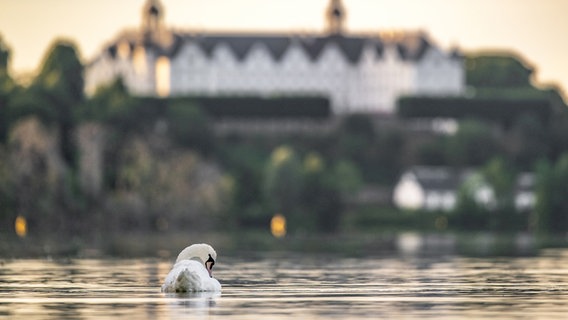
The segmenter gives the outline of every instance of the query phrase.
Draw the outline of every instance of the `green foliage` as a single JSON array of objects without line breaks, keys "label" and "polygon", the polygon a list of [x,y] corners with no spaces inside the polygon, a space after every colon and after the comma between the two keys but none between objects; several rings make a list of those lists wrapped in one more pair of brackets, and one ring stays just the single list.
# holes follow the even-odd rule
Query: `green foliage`
[{"label": "green foliage", "polygon": [[7,177],[11,187],[11,211],[15,214],[24,215],[28,220],[31,230],[45,232],[55,232],[73,227],[75,211],[82,198],[75,195],[74,182],[71,176],[71,171],[57,160],[61,159],[53,145],[57,140],[54,129],[47,128],[34,117],[20,121],[16,124],[10,134],[10,141],[7,147],[8,152],[5,164]]},{"label": "green foliage", "polygon": [[[33,213],[29,225],[36,229],[47,219],[54,219],[45,231],[64,221],[76,221],[79,211],[91,213],[100,220],[99,226],[114,222],[127,229],[136,224],[147,229],[155,228],[160,217],[160,225],[182,222],[201,223],[197,215],[189,217],[185,210],[209,212],[220,203],[231,207],[223,217],[238,227],[266,229],[270,218],[278,211],[288,218],[289,232],[335,232],[351,226],[351,231],[387,229],[437,230],[436,224],[440,217],[451,228],[465,230],[526,230],[527,216],[513,211],[511,190],[514,177],[513,167],[528,170],[542,157],[549,159],[539,166],[538,226],[541,231],[561,233],[568,229],[564,190],[567,183],[563,153],[568,149],[568,113],[557,91],[530,88],[530,69],[515,59],[468,57],[468,84],[474,87],[472,98],[406,97],[399,101],[399,115],[404,118],[454,117],[460,121],[459,130],[452,136],[429,135],[416,139],[401,127],[379,126],[374,116],[361,114],[345,116],[330,135],[312,136],[244,135],[216,136],[213,132],[215,121],[231,118],[262,119],[285,118],[326,120],[332,117],[328,99],[305,97],[179,97],[164,99],[131,96],[120,79],[102,87],[86,101],[83,95],[82,66],[74,46],[67,42],[58,42],[50,50],[37,77],[28,88],[19,88],[7,75],[0,72],[0,219],[20,210]],[[404,166],[414,163],[463,167],[482,166],[483,182],[493,187],[498,200],[494,208],[481,207],[471,190],[460,192],[459,213],[409,213],[386,207],[361,208],[359,216],[346,216],[345,212],[359,209],[346,206],[345,198],[357,192],[364,184],[392,185]],[[103,147],[103,201],[82,206],[80,195],[73,204],[68,199],[76,196],[78,183],[77,168],[65,169],[58,181],[45,169],[50,163],[44,155],[29,156],[31,173],[15,177],[10,159],[10,146],[1,146],[7,139],[8,128],[27,114],[38,117],[61,135],[61,153],[68,164],[74,164],[77,150],[72,139],[75,127],[81,122],[96,122],[104,124],[106,138]],[[223,179],[208,176],[189,150],[196,150],[221,167]],[[10,54],[0,41],[0,70]],[[229,185],[230,193],[226,198],[220,196],[220,180]],[[196,204],[212,197],[216,205]],[[200,184],[187,183],[197,177],[203,179]],[[80,222],[88,226],[92,218]]]},{"label": "green foliage", "polygon": [[533,72],[532,68],[524,64],[520,59],[510,55],[482,55],[480,56],[467,56],[465,62],[467,70],[466,75],[466,81],[467,85],[477,87],[530,87],[530,79]]},{"label": "green foliage", "polygon": [[425,215],[429,215],[429,212],[407,212],[401,211],[393,207],[375,206],[362,206],[344,216],[343,222],[345,229],[356,232],[366,232],[383,233],[386,231],[397,232],[412,229],[418,229],[416,221],[425,218]]},{"label": "green foliage", "polygon": [[534,87],[471,87],[469,94],[471,95],[476,99],[483,99],[488,100],[495,99],[519,101],[524,100],[534,101],[541,100],[547,100],[552,106],[554,103],[554,99],[555,91],[553,90],[542,89]]},{"label": "green foliage", "polygon": [[215,144],[211,122],[201,108],[193,104],[180,101],[173,101],[168,107],[167,120],[169,124],[169,131],[172,139],[181,145],[181,146],[197,150],[206,155],[211,154],[214,150]]},{"label": "green foliage", "polygon": [[295,151],[291,147],[285,146],[280,146],[274,150],[266,166],[263,184],[263,194],[271,213],[280,213],[289,217],[294,217],[298,214],[300,203],[299,203],[304,181],[303,180],[301,161]]},{"label": "green foliage", "polygon": [[374,172],[377,175],[376,182],[388,185],[393,185],[398,178],[400,173],[403,169],[405,158],[404,154],[406,142],[408,138],[405,134],[398,130],[390,130],[385,132],[379,137],[377,146],[369,146],[369,158],[366,166],[361,169],[370,174]]},{"label": "green foliage", "polygon": [[456,166],[480,166],[484,164],[490,159],[499,153],[501,149],[498,140],[495,136],[494,132],[490,126],[482,122],[473,120],[469,120],[460,123],[458,131],[448,139],[446,152],[450,163]]},{"label": "green foliage", "polygon": [[7,44],[5,43],[1,35],[0,36],[0,75],[9,73],[8,72],[9,61],[10,55],[10,51],[11,51]]},{"label": "green foliage", "polygon": [[339,229],[345,207],[342,199],[347,195],[352,194],[357,191],[361,184],[361,177],[356,167],[351,163],[347,161],[341,161],[337,163],[331,168],[328,169],[323,158],[316,153],[311,152],[305,157],[304,164],[304,177],[305,184],[302,193],[302,202],[304,209],[308,215],[304,219],[304,225],[312,225],[313,230],[324,232],[334,232]]},{"label": "green foliage", "polygon": [[367,141],[372,141],[375,137],[375,129],[373,124],[369,116],[364,114],[353,114],[345,117],[341,125],[341,131],[346,134],[354,136],[358,136]]},{"label": "green foliage", "polygon": [[351,115],[345,117],[342,121],[339,132],[342,134],[339,137],[338,146],[339,152],[344,156],[360,164],[364,161],[365,155],[364,150],[368,150],[369,146],[375,141],[375,136],[374,127],[369,117],[365,115]]},{"label": "green foliage", "polygon": [[567,149],[568,151],[568,112],[565,111],[555,116],[551,122],[550,126],[547,127],[546,138],[547,136],[548,149],[549,153],[546,155],[542,155],[552,161],[560,158]]},{"label": "green foliage", "polygon": [[12,121],[12,114],[10,108],[11,102],[17,89],[18,89],[15,83],[9,74],[9,68],[10,49],[0,35],[0,145],[5,144],[8,136],[8,131]]},{"label": "green foliage", "polygon": [[446,151],[447,141],[446,137],[437,137],[432,140],[424,143],[419,146],[417,150],[417,159],[418,163],[425,165],[432,166],[444,166],[448,165],[448,155],[451,153]]},{"label": "green foliage", "polygon": [[456,119],[475,118],[486,121],[499,123],[507,129],[520,118],[526,115],[539,120],[541,124],[545,125],[554,120],[555,113],[565,113],[567,107],[560,94],[560,90],[553,87],[542,89],[531,86],[532,67],[527,66],[519,59],[510,55],[480,55],[466,57],[466,82],[469,87],[467,97],[404,97],[398,100],[397,113],[404,118],[452,118]]},{"label": "green foliage", "polygon": [[475,231],[516,232],[529,230],[529,212],[520,212],[516,210],[514,201],[517,176],[511,165],[505,159],[498,157],[490,160],[477,172],[467,179],[459,189],[457,203],[453,213],[448,218],[450,227],[460,230]]},{"label": "green foliage", "polygon": [[[10,167],[8,163],[8,157],[6,152],[4,148],[0,145],[0,226],[11,226],[16,215],[14,201],[15,194],[14,193],[14,184],[13,178],[10,172]],[[0,229],[3,233],[7,231],[0,227]]]},{"label": "green foliage", "polygon": [[[79,59],[74,45],[63,41],[54,43],[48,52],[39,73],[35,78],[29,88],[21,93],[21,97],[16,103],[16,108],[20,108],[23,110],[17,110],[18,116],[24,116],[32,114],[41,116],[39,117],[44,123],[57,125],[63,130],[68,130],[73,123],[74,119],[74,109],[78,107],[84,101],[83,90],[83,67]],[[64,135],[69,132],[63,132]]]},{"label": "green foliage", "polygon": [[34,80],[32,86],[36,86],[45,90],[61,107],[60,111],[75,105],[75,106],[84,99],[83,90],[84,86],[83,73],[83,66],[79,58],[76,47],[73,43],[62,40],[54,43],[48,52],[38,76]]},{"label": "green foliage", "polygon": [[514,123],[511,130],[512,140],[508,147],[509,147],[511,153],[511,157],[519,168],[522,168],[528,171],[532,171],[537,161],[545,155],[549,154],[550,145],[549,144],[547,130],[539,120],[528,115],[523,115]]},{"label": "green foliage", "polygon": [[264,153],[260,148],[236,141],[231,140],[218,150],[218,157],[219,161],[234,181],[233,196],[232,202],[234,207],[231,210],[231,218],[237,227],[248,227],[265,226],[267,225],[270,214],[265,212],[263,205],[262,198],[260,197],[265,163],[269,156],[268,152]]},{"label": "green foliage", "polygon": [[500,156],[495,158],[491,159],[482,167],[481,172],[485,180],[492,189],[495,195],[496,206],[497,210],[508,207],[513,207],[514,203],[514,196],[516,180],[516,174],[512,168],[512,165],[502,158]]},{"label": "green foliage", "polygon": [[11,123],[11,118],[12,116],[10,108],[11,101],[13,98],[16,88],[14,83],[7,73],[2,73],[0,70],[0,145],[6,143],[8,132],[9,127]]},{"label": "green foliage", "polygon": [[516,119],[526,114],[537,119],[544,124],[550,121],[552,112],[550,100],[546,98],[527,99],[523,98],[517,98],[513,99],[500,97],[478,98],[452,97],[403,97],[398,100],[397,111],[398,115],[404,118],[451,118],[461,120],[472,118],[501,124],[506,128],[510,127]]},{"label": "green foliage", "polygon": [[46,124],[52,124],[55,122],[56,112],[49,103],[43,103],[40,90],[35,87],[30,87],[15,91],[10,98],[10,102],[8,106],[8,110],[10,115],[10,124],[14,124],[19,120],[27,117],[34,116]]},{"label": "green foliage", "polygon": [[218,97],[196,96],[188,98],[200,105],[207,114],[213,118],[217,119],[230,118],[266,118],[270,119],[279,118],[328,118],[331,114],[331,110],[328,98],[314,97],[271,97],[267,98],[257,97],[244,97],[240,96],[230,97]]},{"label": "green foliage", "polygon": [[339,160],[333,167],[332,173],[333,175],[333,181],[332,185],[334,185],[338,192],[343,195],[349,195],[353,194],[359,190],[363,184],[363,178],[357,167],[351,162],[344,160]]},{"label": "green foliage", "polygon": [[127,116],[127,114],[134,111],[134,100],[129,94],[121,78],[118,78],[110,83],[97,88],[95,94],[84,104],[77,109],[77,118],[81,121],[93,121],[104,122],[112,124]]},{"label": "green foliage", "polygon": [[316,214],[317,220],[317,230],[327,232],[337,232],[340,228],[343,215],[346,208],[344,201],[345,197],[357,193],[363,184],[361,173],[353,163],[345,160],[341,160],[333,165],[332,170],[323,172],[315,184],[317,196],[313,198],[314,202],[314,208],[312,212]]},{"label": "green foliage", "polygon": [[492,159],[482,167],[481,172],[485,180],[494,192],[495,199],[495,203],[489,218],[491,229],[497,231],[524,231],[528,229],[528,218],[525,212],[518,212],[515,206],[516,188],[518,176],[514,169],[514,166],[502,157],[497,157]]},{"label": "green foliage", "polygon": [[333,138],[335,142],[328,152],[334,161],[339,161],[343,159],[348,160],[354,164],[360,171],[365,172],[365,181],[373,183],[386,184],[394,183],[401,169],[401,161],[400,157],[404,148],[406,136],[397,130],[385,130],[379,131],[373,120],[372,116],[363,114],[347,115],[343,118],[341,123]]},{"label": "green foliage", "polygon": [[303,162],[293,148],[286,146],[280,146],[275,148],[265,167],[262,186],[266,201],[266,207],[264,221],[272,214],[281,213],[288,219],[289,231],[293,233],[301,231],[312,232],[337,232],[340,228],[343,215],[346,208],[344,201],[345,197],[358,191],[362,184],[362,177],[357,167],[349,161],[343,160],[331,164],[319,153],[311,151],[304,155]]},{"label": "green foliage", "polygon": [[540,161],[537,167],[537,187],[536,191],[537,199],[537,204],[535,209],[537,217],[537,228],[541,233],[564,234],[568,229],[568,202],[565,200],[568,199],[568,190],[566,187],[568,184],[568,153],[564,153],[554,164],[547,161]]},{"label": "green foliage", "polygon": [[60,151],[67,164],[74,168],[76,154],[73,133],[75,122],[75,110],[84,102],[83,87],[83,67],[80,61],[74,44],[64,41],[58,41],[50,48],[39,73],[30,86],[15,97],[12,106],[15,119],[30,115],[37,115],[44,123],[57,126],[60,137]]},{"label": "green foliage", "polygon": [[483,175],[479,174],[474,174],[463,183],[458,192],[456,206],[454,210],[454,216],[451,222],[457,227],[466,230],[488,230],[490,226],[489,221],[490,214],[491,214],[489,205],[479,200],[479,193],[482,188],[486,188],[488,185]]}]

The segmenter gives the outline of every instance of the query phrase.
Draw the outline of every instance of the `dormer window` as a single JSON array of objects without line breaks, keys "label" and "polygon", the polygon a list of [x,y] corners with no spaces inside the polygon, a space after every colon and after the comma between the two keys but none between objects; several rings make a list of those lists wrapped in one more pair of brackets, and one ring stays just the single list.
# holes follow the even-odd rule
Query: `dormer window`
[{"label": "dormer window", "polygon": [[122,41],[118,46],[118,56],[122,59],[127,59],[130,55],[130,44],[126,41]]}]

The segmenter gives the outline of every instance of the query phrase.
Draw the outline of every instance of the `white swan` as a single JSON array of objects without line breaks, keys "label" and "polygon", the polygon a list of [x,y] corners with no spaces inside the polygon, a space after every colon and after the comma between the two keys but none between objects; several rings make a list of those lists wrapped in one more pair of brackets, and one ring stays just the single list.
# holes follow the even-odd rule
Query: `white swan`
[{"label": "white swan", "polygon": [[217,279],[212,277],[212,269],[217,257],[215,250],[209,244],[194,244],[181,251],[172,269],[166,277],[164,283],[161,288],[162,292],[170,293],[171,292],[221,292],[221,286]]}]

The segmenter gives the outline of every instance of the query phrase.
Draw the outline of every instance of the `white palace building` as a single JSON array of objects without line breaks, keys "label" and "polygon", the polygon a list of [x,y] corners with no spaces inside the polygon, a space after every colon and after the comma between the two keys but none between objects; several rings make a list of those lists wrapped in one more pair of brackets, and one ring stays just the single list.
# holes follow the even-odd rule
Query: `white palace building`
[{"label": "white palace building", "polygon": [[327,32],[323,34],[250,33],[225,33],[186,31],[175,31],[164,24],[164,10],[159,0],[149,0],[144,4],[141,28],[123,32],[103,49],[87,66],[85,76],[86,92],[92,94],[101,85],[121,77],[132,94],[148,96],[258,96],[267,97],[290,96],[317,96],[329,98],[335,114],[358,113],[392,114],[395,110],[396,102],[401,95],[426,95],[449,96],[461,95],[465,90],[465,74],[463,57],[457,50],[445,51],[432,43],[424,32],[408,32],[361,34],[345,34],[343,28],[345,12],[340,0],[332,0],[326,12]]}]

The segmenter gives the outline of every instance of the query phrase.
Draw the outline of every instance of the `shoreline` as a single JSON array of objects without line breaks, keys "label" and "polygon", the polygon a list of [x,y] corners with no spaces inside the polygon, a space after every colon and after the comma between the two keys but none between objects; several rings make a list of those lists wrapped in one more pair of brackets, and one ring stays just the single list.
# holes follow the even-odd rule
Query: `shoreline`
[{"label": "shoreline", "polygon": [[232,232],[223,233],[218,232],[206,233],[128,233],[109,235],[95,235],[83,238],[76,236],[58,238],[43,236],[29,236],[25,238],[14,236],[0,236],[0,256],[4,259],[55,257],[84,258],[175,258],[181,249],[192,243],[204,242],[213,244],[217,251],[229,256],[250,255],[274,252],[290,252],[310,254],[323,254],[348,256],[421,255],[508,256],[528,256],[537,255],[541,249],[560,247],[568,247],[568,237],[539,237],[527,233],[505,234],[482,232],[455,233],[451,232],[438,233],[400,232],[341,234],[307,234],[291,235],[278,239],[266,232],[254,231]]}]

